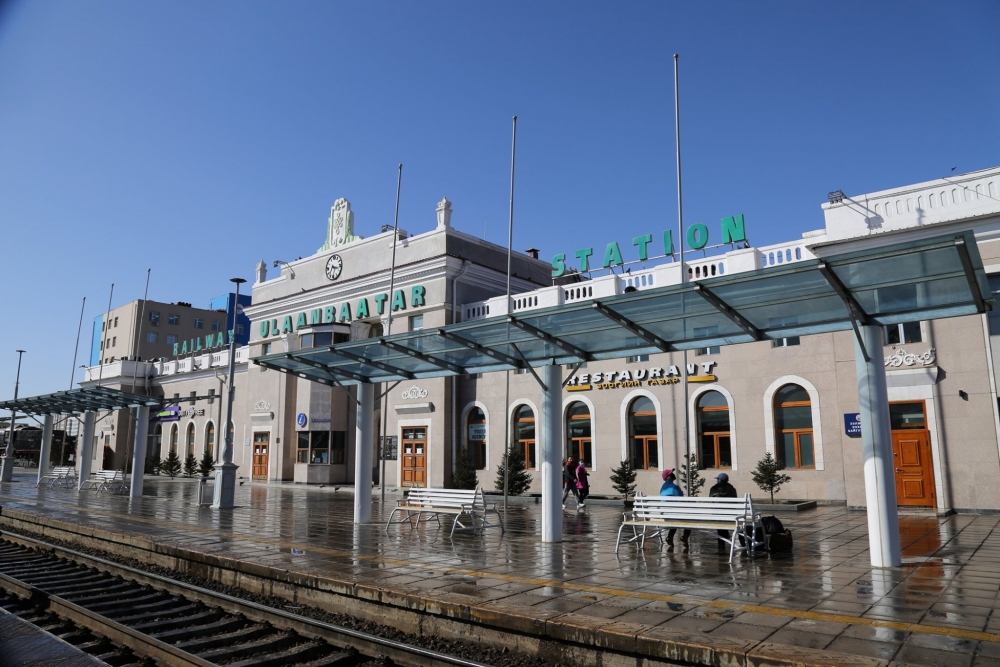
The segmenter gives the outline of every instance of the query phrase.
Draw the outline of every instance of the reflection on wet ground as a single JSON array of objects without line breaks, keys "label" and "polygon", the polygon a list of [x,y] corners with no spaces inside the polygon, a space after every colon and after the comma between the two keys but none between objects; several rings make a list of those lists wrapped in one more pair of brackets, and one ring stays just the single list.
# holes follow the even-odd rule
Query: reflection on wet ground
[{"label": "reflection on wet ground", "polygon": [[642,551],[630,544],[614,555],[615,535],[622,516],[619,508],[599,505],[565,513],[564,543],[540,544],[540,505],[510,505],[506,535],[492,529],[482,536],[456,533],[453,540],[433,522],[413,531],[394,525],[387,534],[381,529],[396,497],[388,498],[385,511],[376,501],[372,525],[354,526],[352,493],[287,485],[242,485],[237,492],[237,508],[228,513],[196,506],[194,481],[149,478],[141,500],[87,492],[35,488],[25,477],[19,482],[0,485],[0,499],[6,509],[45,514],[55,519],[142,535],[162,543],[290,569],[403,589],[427,596],[461,594],[504,609],[519,608],[549,614],[569,613],[683,631],[831,650],[916,664],[1000,665],[1000,617],[996,614],[1000,589],[1000,515],[906,516],[899,519],[905,566],[895,569],[873,570],[869,564],[866,514],[836,506],[779,516],[793,533],[795,546],[792,555],[743,558],[729,566],[710,535],[694,533],[689,551],[660,549],[652,539]]}]

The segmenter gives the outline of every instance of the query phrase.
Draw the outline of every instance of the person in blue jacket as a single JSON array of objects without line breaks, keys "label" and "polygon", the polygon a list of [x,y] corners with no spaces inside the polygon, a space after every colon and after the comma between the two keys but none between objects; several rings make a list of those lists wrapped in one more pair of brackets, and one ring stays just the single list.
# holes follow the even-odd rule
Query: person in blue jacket
[{"label": "person in blue jacket", "polygon": [[[683,490],[676,484],[676,477],[674,473],[674,469],[665,469],[662,474],[663,483],[660,490],[659,496],[676,496],[680,497],[684,496]],[[671,549],[674,543],[674,536],[676,532],[677,528],[672,528],[668,531],[667,542]],[[686,528],[682,534],[681,541],[687,549],[691,530]]]}]

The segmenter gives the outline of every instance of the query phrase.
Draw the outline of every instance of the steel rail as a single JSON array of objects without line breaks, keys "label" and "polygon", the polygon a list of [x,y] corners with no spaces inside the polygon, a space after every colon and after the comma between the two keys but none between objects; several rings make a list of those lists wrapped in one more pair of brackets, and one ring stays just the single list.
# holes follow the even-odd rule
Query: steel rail
[{"label": "steel rail", "polygon": [[[352,648],[367,656],[385,655],[401,665],[419,667],[492,667],[487,664],[450,655],[310,618],[165,577],[13,532],[4,529],[0,534],[10,542],[28,548],[35,548],[50,552],[55,556],[148,586],[258,621],[268,623],[279,629],[295,631],[307,638],[320,639],[340,648]],[[59,597],[0,573],[0,581],[15,580],[20,586],[34,589],[51,600]],[[79,622],[96,615],[70,602],[59,599],[59,603],[84,612]],[[123,638],[111,637],[125,645],[129,632],[137,632],[119,624]],[[198,662],[166,664],[212,665],[189,653]],[[126,644],[141,654],[146,649],[141,645]],[[105,630],[86,626],[95,632],[109,634]],[[128,639],[138,643],[140,639]],[[176,647],[165,645],[177,651]]]}]

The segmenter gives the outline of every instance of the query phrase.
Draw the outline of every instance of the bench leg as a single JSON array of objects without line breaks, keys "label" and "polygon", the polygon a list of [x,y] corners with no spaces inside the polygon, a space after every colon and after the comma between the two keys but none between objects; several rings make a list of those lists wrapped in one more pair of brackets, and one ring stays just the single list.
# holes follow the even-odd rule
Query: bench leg
[{"label": "bench leg", "polygon": [[[622,524],[619,529],[617,538],[616,542],[615,553],[618,554],[621,540],[621,534],[626,525]],[[633,528],[633,532],[635,532],[634,527]]]}]

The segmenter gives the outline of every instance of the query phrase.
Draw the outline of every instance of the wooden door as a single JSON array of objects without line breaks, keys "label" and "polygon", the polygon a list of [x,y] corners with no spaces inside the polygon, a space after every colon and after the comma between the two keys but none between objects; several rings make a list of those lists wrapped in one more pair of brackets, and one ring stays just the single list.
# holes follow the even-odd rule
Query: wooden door
[{"label": "wooden door", "polygon": [[252,480],[266,480],[268,471],[269,432],[255,432],[253,438],[252,475]]},{"label": "wooden door", "polygon": [[426,487],[426,427],[409,427],[402,430],[402,477],[401,484],[405,487]]},{"label": "wooden door", "polygon": [[901,506],[911,506],[934,507],[936,503],[930,445],[929,430],[899,430],[892,433],[897,504]]}]

